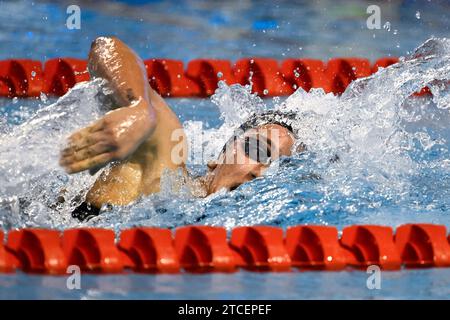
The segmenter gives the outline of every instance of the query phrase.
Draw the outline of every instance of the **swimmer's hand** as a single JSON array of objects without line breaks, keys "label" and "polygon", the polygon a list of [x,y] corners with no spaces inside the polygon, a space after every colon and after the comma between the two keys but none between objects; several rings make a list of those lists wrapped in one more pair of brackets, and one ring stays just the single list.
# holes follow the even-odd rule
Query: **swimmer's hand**
[{"label": "swimmer's hand", "polygon": [[123,160],[132,154],[154,131],[156,124],[156,115],[152,106],[150,106],[148,101],[141,99],[129,107],[125,107],[109,112],[101,119],[89,126],[76,132],[69,137],[67,146],[62,150],[60,158],[60,164],[70,174],[88,170],[93,173],[113,161]]}]

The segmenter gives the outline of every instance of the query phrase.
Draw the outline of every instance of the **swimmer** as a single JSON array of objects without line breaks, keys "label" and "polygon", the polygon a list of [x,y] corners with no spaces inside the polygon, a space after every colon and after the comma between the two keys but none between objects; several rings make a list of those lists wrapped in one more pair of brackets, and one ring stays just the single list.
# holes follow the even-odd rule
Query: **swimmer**
[{"label": "swimmer", "polygon": [[[134,51],[117,38],[111,37],[99,37],[92,44],[89,55],[88,68],[91,78],[103,78],[112,93],[109,112],[96,122],[74,133],[69,137],[67,145],[61,152],[60,164],[68,173],[72,174],[87,170],[94,173],[110,164],[100,175],[86,195],[85,200],[71,215],[81,220],[98,215],[101,207],[106,204],[117,205],[126,205],[143,196],[158,192],[160,188],[160,179],[164,170],[181,170],[185,176],[189,176],[186,169],[187,154],[183,154],[179,157],[173,157],[173,149],[182,145],[182,150],[187,150],[186,138],[180,121],[162,97],[150,86],[143,62]],[[204,196],[214,193],[222,189],[233,190],[242,184],[262,175],[271,162],[282,156],[289,156],[296,140],[296,135],[291,125],[296,115],[272,111],[254,115],[240,127],[242,134],[233,136],[225,146],[215,162],[208,163],[208,171],[205,176],[197,179]],[[176,130],[181,131],[180,138],[174,141],[171,134]],[[256,146],[256,153],[251,151],[252,145]]]}]

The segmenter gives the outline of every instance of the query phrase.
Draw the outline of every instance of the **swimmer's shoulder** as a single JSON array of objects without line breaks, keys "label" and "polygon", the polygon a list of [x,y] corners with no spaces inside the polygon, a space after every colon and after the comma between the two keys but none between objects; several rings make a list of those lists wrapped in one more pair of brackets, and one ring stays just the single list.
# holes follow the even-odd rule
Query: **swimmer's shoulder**
[{"label": "swimmer's shoulder", "polygon": [[151,137],[145,143],[145,148],[155,154],[158,159],[154,159],[155,161],[159,161],[165,164],[170,168],[180,167],[185,165],[187,157],[187,139],[182,125],[178,117],[164,101],[161,97],[158,96],[152,100],[157,117],[157,124]]}]

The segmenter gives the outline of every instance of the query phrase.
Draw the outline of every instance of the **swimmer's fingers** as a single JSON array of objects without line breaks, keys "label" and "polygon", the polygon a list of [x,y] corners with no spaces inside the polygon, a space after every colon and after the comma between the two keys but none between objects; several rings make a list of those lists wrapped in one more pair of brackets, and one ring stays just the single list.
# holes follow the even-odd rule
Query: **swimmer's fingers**
[{"label": "swimmer's fingers", "polygon": [[104,142],[100,142],[93,145],[86,147],[75,152],[66,154],[62,156],[60,161],[60,165],[65,166],[91,158],[93,158],[104,153],[111,152],[115,151],[117,149],[114,145]]},{"label": "swimmer's fingers", "polygon": [[104,153],[97,156],[77,162],[73,163],[64,167],[69,174],[77,173],[86,170],[94,168],[99,168],[104,166],[110,162],[114,160],[114,154],[112,153]]},{"label": "swimmer's fingers", "polygon": [[97,144],[106,139],[105,134],[100,131],[99,131],[97,132],[96,132],[80,136],[80,137],[75,140],[69,140],[69,142],[68,146],[61,151],[61,157],[67,157],[72,155],[75,153],[79,152],[81,150]]},{"label": "swimmer's fingers", "polygon": [[88,137],[95,133],[100,132],[104,129],[105,126],[103,118],[93,124],[74,133],[68,138],[68,148],[65,149],[76,147],[78,145],[79,145],[85,141],[87,136]]},{"label": "swimmer's fingers", "polygon": [[84,136],[103,130],[105,126],[104,119],[100,119],[91,125],[76,132],[69,137],[69,141],[76,141]]},{"label": "swimmer's fingers", "polygon": [[95,171],[100,169],[108,163],[117,159],[117,149],[118,149],[116,141],[111,134],[108,134],[108,128],[102,120],[95,123],[91,126],[83,129],[73,134],[69,139],[69,146],[62,150],[60,158],[60,165],[69,173],[75,173],[89,169]]}]

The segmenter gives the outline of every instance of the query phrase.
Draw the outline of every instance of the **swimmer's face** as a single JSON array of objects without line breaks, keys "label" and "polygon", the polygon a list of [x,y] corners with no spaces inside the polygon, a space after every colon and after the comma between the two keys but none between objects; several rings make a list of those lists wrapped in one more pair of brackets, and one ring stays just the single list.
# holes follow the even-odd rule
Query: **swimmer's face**
[{"label": "swimmer's face", "polygon": [[212,163],[208,163],[209,172],[207,176],[207,183],[208,193],[213,193],[218,191],[223,188],[230,190],[234,190],[240,185],[262,175],[269,166],[271,162],[283,155],[287,156],[291,155],[291,151],[294,141],[294,136],[290,131],[282,126],[275,124],[268,124],[254,129],[250,129],[234,138],[230,139],[216,161]]}]

